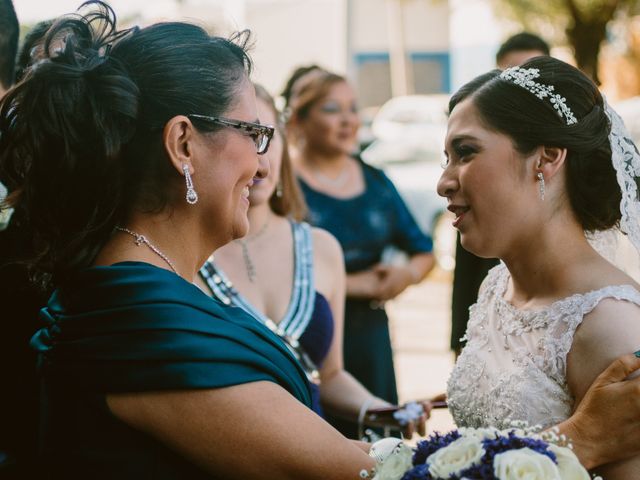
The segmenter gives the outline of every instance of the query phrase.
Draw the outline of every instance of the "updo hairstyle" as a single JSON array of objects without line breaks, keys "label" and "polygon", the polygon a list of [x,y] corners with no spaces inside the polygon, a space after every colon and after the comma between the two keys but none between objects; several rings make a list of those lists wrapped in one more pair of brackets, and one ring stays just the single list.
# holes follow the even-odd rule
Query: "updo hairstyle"
[{"label": "updo hairstyle", "polygon": [[[164,124],[177,115],[195,113],[214,116],[223,114],[233,103],[244,78],[249,74],[251,63],[246,51],[248,32],[238,34],[230,40],[210,36],[199,26],[176,22],[161,23],[140,29],[117,30],[115,13],[108,5],[99,1],[89,1],[80,8],[92,7],[90,13],[67,15],[56,20],[44,37],[43,57],[25,70],[24,77],[2,100],[0,107],[0,178],[11,192],[6,202],[9,206],[22,205],[34,243],[34,257],[28,261],[45,281],[52,276],[56,284],[78,268],[89,266],[117,225],[125,221],[132,211],[152,212],[161,210],[183,194],[184,181],[167,160],[162,138]],[[213,131],[220,127],[193,121],[199,131]]]},{"label": "updo hairstyle", "polygon": [[593,82],[577,69],[557,59],[547,56],[534,58],[522,65],[522,69],[534,68],[539,70],[540,76],[534,80],[539,83],[554,87],[556,93],[566,98],[566,103],[577,119],[577,123],[568,126],[564,117],[559,116],[548,98],[541,99],[531,92],[509,80],[500,78],[501,71],[495,70],[480,76],[460,88],[452,97],[449,103],[450,112],[461,102],[470,98],[487,128],[510,136],[518,153],[529,154],[538,146],[566,148],[566,187],[571,207],[584,230],[589,232],[609,229],[618,225],[621,216],[620,209],[621,193],[611,159],[611,149],[609,139],[610,123],[606,114],[602,96]]}]

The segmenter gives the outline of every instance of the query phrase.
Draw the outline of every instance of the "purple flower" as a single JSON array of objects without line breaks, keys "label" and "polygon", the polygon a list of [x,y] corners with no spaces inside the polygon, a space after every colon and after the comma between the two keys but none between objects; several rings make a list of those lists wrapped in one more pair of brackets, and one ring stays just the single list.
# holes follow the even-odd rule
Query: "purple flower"
[{"label": "purple flower", "polygon": [[414,465],[420,465],[425,463],[427,458],[433,453],[441,448],[445,447],[457,439],[461,437],[460,433],[456,430],[454,430],[442,436],[439,432],[436,432],[430,436],[427,440],[421,441],[417,443],[416,449],[412,460]]},{"label": "purple flower", "polygon": [[428,465],[424,464],[416,466],[405,473],[401,479],[402,480],[433,480],[433,478],[430,474]]},{"label": "purple flower", "polygon": [[501,436],[494,439],[487,439],[483,440],[483,445],[487,453],[487,456],[491,458],[491,462],[493,462],[493,457],[498,454],[509,450],[513,450],[527,447],[539,453],[547,456],[555,463],[557,463],[556,456],[553,452],[549,451],[547,443],[541,440],[527,437],[518,437],[514,431],[509,431],[507,437]]}]

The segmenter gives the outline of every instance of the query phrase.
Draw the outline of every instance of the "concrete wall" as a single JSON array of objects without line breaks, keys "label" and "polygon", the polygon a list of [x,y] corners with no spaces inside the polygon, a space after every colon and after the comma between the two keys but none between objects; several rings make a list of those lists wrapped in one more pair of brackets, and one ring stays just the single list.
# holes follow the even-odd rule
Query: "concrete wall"
[{"label": "concrete wall", "polygon": [[256,66],[254,78],[272,92],[280,93],[289,75],[296,66],[315,63],[343,74],[347,71],[346,9],[345,0],[246,0],[246,25],[254,32],[256,43],[252,54]]},{"label": "concrete wall", "polygon": [[450,16],[451,86],[453,92],[465,83],[480,74],[495,68],[495,54],[500,44],[505,38],[505,24],[496,19],[490,0],[449,0]]}]

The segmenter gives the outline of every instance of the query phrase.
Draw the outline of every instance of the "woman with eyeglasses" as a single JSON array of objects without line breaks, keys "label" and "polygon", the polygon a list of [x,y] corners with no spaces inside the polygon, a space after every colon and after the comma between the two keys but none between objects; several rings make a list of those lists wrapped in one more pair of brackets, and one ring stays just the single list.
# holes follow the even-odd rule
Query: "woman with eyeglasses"
[{"label": "woman with eyeglasses", "polygon": [[[255,180],[250,189],[249,232],[245,237],[237,239],[218,249],[201,269],[198,284],[208,293],[224,303],[246,309],[258,320],[278,333],[300,361],[311,384],[313,410],[322,416],[324,409],[334,415],[369,426],[388,426],[398,429],[400,425],[391,414],[366,414],[367,410],[392,406],[387,402],[374,396],[343,369],[342,342],[345,278],[342,250],[333,236],[302,221],[306,213],[306,207],[292,170],[284,133],[273,99],[263,87],[256,86],[258,117],[262,123],[277,125],[266,156],[270,165],[267,177]],[[417,416],[403,430],[409,437],[415,429],[424,434],[426,415]]]},{"label": "woman with eyeglasses", "polygon": [[[0,107],[0,166],[9,183],[11,203],[25,206],[37,254],[31,263],[42,279],[58,286],[41,316],[46,326],[35,335],[31,344],[39,351],[43,383],[41,456],[44,474],[52,478],[184,479],[207,478],[358,478],[359,471],[374,464],[360,443],[348,441],[311,410],[311,392],[303,370],[281,339],[241,309],[232,309],[206,295],[191,282],[212,251],[247,233],[250,187],[268,178],[267,151],[274,129],[259,123],[244,35],[232,41],[210,36],[200,27],[184,23],[162,23],[139,29],[116,31],[115,16],[108,6],[96,1],[85,15],[63,16],[47,33],[44,56],[4,98]],[[61,34],[66,38],[62,52],[51,48]]]},{"label": "woman with eyeglasses", "polygon": [[[314,71],[295,82],[296,92],[291,98],[288,125],[293,147],[292,156],[309,209],[309,223],[327,230],[337,238],[343,248],[347,273],[344,339],[345,368],[369,390],[386,401],[397,403],[397,391],[388,323],[384,302],[394,298],[409,286],[421,282],[434,265],[431,239],[422,233],[394,186],[382,171],[366,164],[353,156],[359,124],[354,91],[344,77],[325,71]],[[383,252],[391,245],[408,254],[409,262],[400,265],[384,261]],[[355,436],[356,426],[353,422],[332,421],[347,436]]]},{"label": "woman with eyeglasses", "polygon": [[[9,205],[23,204],[37,253],[30,263],[42,280],[58,286],[41,316],[45,324],[31,342],[39,352],[42,383],[40,453],[44,478],[163,479],[234,478],[269,479],[352,479],[374,464],[364,444],[348,441],[311,411],[311,396],[304,370],[280,339],[244,311],[211,299],[191,283],[210,252],[247,233],[247,198],[254,179],[267,178],[268,164],[264,157],[272,131],[258,124],[254,90],[248,79],[250,63],[242,43],[209,36],[201,28],[183,23],[161,23],[138,30],[116,31],[114,13],[104,4],[92,1],[92,12],[59,19],[46,36],[44,57],[0,103],[0,168],[9,185]],[[616,457],[619,447],[640,444],[633,419],[640,416],[633,404],[625,408],[624,401],[639,385],[619,381],[638,365],[626,358],[593,387],[571,422],[582,439],[616,437],[604,445],[577,444],[589,459],[604,461]],[[599,405],[613,402],[632,417],[598,417]],[[64,51],[50,50],[58,35],[65,35]]]}]

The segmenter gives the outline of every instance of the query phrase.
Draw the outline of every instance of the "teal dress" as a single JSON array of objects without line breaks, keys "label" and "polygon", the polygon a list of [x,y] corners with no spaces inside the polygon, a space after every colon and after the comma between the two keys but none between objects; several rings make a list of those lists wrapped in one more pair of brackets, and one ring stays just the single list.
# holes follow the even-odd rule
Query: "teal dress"
[{"label": "teal dress", "polygon": [[[382,171],[359,160],[366,188],[361,194],[348,198],[337,198],[316,190],[300,179],[300,184],[309,208],[309,221],[312,225],[325,229],[335,236],[343,249],[346,271],[350,274],[368,270],[381,261],[386,247],[393,246],[409,255],[432,252],[432,239],[421,231],[392,182]],[[393,404],[398,401],[392,352],[386,310],[375,302],[365,299],[347,297],[345,305],[343,347],[345,368],[373,394]],[[331,423],[348,438],[357,438],[357,424],[339,419],[330,419]]]},{"label": "teal dress", "polygon": [[[279,338],[240,308],[228,307],[204,294],[196,287],[169,271],[139,262],[125,262],[106,267],[92,267],[78,273],[74,279],[55,292],[41,315],[47,325],[32,338],[32,346],[39,352],[39,366],[42,378],[41,459],[50,478],[141,479],[190,479],[213,478],[153,438],[131,428],[112,415],[106,405],[105,398],[108,393],[218,388],[258,381],[271,381],[281,386],[307,406],[311,405],[310,389],[303,370]],[[203,421],[216,422],[209,415]]]}]

